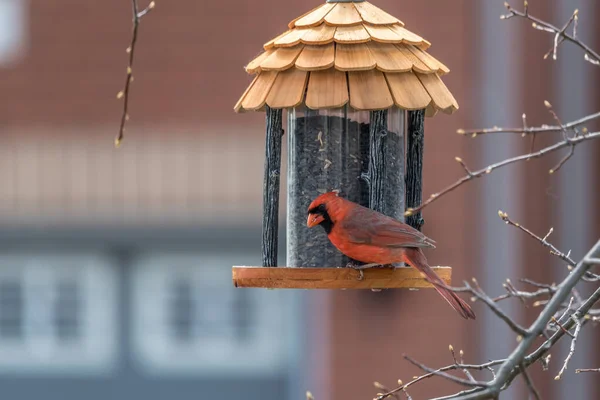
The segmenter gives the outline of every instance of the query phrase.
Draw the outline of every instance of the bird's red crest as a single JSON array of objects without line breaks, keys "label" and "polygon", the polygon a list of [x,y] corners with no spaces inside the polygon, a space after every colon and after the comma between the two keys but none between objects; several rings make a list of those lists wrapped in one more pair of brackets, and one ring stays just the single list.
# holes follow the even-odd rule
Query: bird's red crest
[{"label": "bird's red crest", "polygon": [[310,205],[308,209],[310,210],[319,206],[323,204],[327,205],[332,200],[338,197],[338,192],[336,191],[332,191],[320,195],[313,200]]}]

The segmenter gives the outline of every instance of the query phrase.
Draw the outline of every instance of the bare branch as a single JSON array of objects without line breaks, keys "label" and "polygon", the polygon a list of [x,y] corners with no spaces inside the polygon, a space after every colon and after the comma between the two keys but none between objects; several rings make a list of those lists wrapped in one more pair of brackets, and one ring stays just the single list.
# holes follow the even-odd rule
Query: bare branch
[{"label": "bare branch", "polygon": [[591,114],[563,125],[543,125],[539,127],[531,127],[525,126],[520,128],[502,127],[498,127],[478,129],[461,129],[457,130],[457,133],[463,135],[469,135],[472,137],[477,137],[481,135],[497,133],[512,133],[519,134],[523,136],[530,135],[535,135],[539,133],[551,133],[562,132],[564,129],[569,130],[573,130],[582,125],[600,118],[600,112]]},{"label": "bare branch", "polygon": [[[560,380],[563,374],[567,368],[569,362],[573,355],[575,351],[576,343],[582,324],[580,320],[575,317],[571,317],[575,323],[575,332],[571,335],[572,339],[570,347],[570,351],[565,359],[563,366],[556,377],[553,379]],[[565,327],[563,327],[564,332],[568,332]]]},{"label": "bare branch", "polygon": [[[549,248],[551,254],[556,256],[567,263],[570,266],[574,265],[575,261],[570,257],[570,253],[565,253],[561,251],[548,241],[547,240],[550,235],[553,231],[553,228],[551,228],[544,238],[542,238],[520,224],[511,220],[506,212],[499,210],[498,214],[501,219],[507,224],[515,227],[527,234],[533,238],[545,247]],[[600,279],[600,275],[594,274],[588,271],[585,277],[589,280],[596,280]]]},{"label": "bare branch", "polygon": [[[464,386],[475,387],[486,387],[489,385],[485,382],[480,382],[468,380],[456,377],[452,375],[448,374],[441,369],[434,369],[430,368],[406,355],[404,355],[404,358],[411,363],[421,369],[431,374],[443,377],[446,379]],[[453,369],[460,368],[464,368],[455,364]]]},{"label": "bare branch", "polygon": [[129,47],[125,50],[129,55],[126,78],[124,89],[117,94],[118,99],[123,99],[123,108],[118,135],[115,139],[115,148],[120,146],[124,136],[124,130],[126,122],[129,118],[128,111],[130,87],[131,83],[133,80],[133,67],[135,47],[137,42],[138,30],[139,25],[142,18],[155,8],[155,1],[151,1],[146,8],[139,12],[138,1],[136,0],[132,0],[133,18],[133,25],[131,41]]},{"label": "bare branch", "polygon": [[562,325],[559,320],[558,320],[554,317],[552,317],[552,322],[553,322],[566,334],[573,338],[576,337]]},{"label": "bare branch", "polygon": [[536,400],[540,400],[541,398],[539,392],[535,386],[527,371],[525,366],[521,363],[520,367],[523,376],[529,390],[533,396]]},{"label": "bare branch", "polygon": [[420,211],[444,195],[456,189],[466,183],[472,180],[483,176],[490,173],[495,170],[506,166],[533,158],[538,158],[561,149],[568,147],[574,147],[582,142],[600,138],[600,131],[566,139],[533,153],[529,153],[515,157],[506,159],[488,166],[479,170],[470,173],[464,176],[452,184],[448,186],[439,192],[433,194],[418,207],[406,209],[405,216],[409,216]]},{"label": "bare branch", "polygon": [[446,366],[432,371],[420,376],[418,376],[405,384],[399,381],[399,387],[377,396],[375,400],[382,400],[394,395],[396,393],[402,391],[411,386],[423,380],[437,375],[437,372],[442,372],[460,369],[481,370],[488,369],[494,374],[492,367],[496,365],[500,364],[505,360],[495,360],[482,364],[455,364]]},{"label": "bare branch", "polygon": [[[521,12],[511,7],[509,4],[505,3],[509,13],[501,17],[501,19],[509,19],[513,17],[520,17],[532,21],[532,27],[542,31],[553,33],[554,35],[553,59],[556,59],[556,49],[561,41],[568,41],[580,47],[585,53],[586,60],[591,62],[595,65],[600,65],[600,55],[583,42],[577,37],[577,31],[576,22],[578,18],[578,10],[575,10],[570,18],[564,26],[560,29],[549,23],[531,15],[527,10]],[[573,34],[570,34],[566,31],[573,21],[574,24]]]},{"label": "bare branch", "polygon": [[473,282],[477,285],[477,288],[473,288],[467,282],[464,288],[455,288],[454,291],[465,291],[469,292],[474,295],[475,298],[485,303],[491,311],[495,314],[501,319],[517,334],[522,336],[527,334],[527,330],[521,326],[511,318],[488,296],[483,291],[478,285],[476,280],[474,278]]},{"label": "bare branch", "polygon": [[591,369],[587,368],[589,369],[577,369],[576,368],[575,373],[580,373],[585,372],[583,373],[592,372],[600,372],[600,368]]},{"label": "bare branch", "polygon": [[[527,356],[526,353],[538,336],[542,333],[547,322],[558,309],[571,290],[581,278],[590,266],[589,260],[600,256],[600,239],[583,259],[559,286],[556,293],[528,330],[527,334],[512,353],[502,364],[497,372],[496,378],[489,382],[489,387],[453,398],[464,400],[470,400],[494,398],[503,390],[508,387],[508,383],[516,376],[522,372],[518,365],[528,366],[542,357],[565,333],[559,329],[551,338],[546,340],[537,350]],[[580,321],[600,298],[600,286],[577,310],[565,325],[567,330],[574,326],[576,321]]]}]

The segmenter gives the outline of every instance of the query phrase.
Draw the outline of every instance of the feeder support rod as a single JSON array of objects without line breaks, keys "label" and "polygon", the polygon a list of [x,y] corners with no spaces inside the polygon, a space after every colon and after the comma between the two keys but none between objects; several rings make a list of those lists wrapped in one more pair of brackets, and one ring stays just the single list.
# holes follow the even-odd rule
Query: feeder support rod
[{"label": "feeder support rod", "polygon": [[369,187],[369,208],[381,213],[385,213],[385,188],[384,179],[386,175],[386,162],[387,110],[370,111],[370,156],[368,172],[366,177]]},{"label": "feeder support rod", "polygon": [[264,267],[276,267],[278,255],[278,224],[279,202],[281,157],[282,137],[284,133],[282,126],[282,109],[272,109],[266,105],[266,137],[263,194],[263,210],[262,233],[262,262]]},{"label": "feeder support rod", "polygon": [[[422,176],[423,162],[424,140],[424,124],[425,110],[407,111],[408,118],[407,135],[406,170],[406,178],[405,182],[406,190],[406,208],[413,208],[419,206],[422,202]],[[424,221],[420,212],[411,215],[406,218],[406,223],[416,229],[420,231]]]}]

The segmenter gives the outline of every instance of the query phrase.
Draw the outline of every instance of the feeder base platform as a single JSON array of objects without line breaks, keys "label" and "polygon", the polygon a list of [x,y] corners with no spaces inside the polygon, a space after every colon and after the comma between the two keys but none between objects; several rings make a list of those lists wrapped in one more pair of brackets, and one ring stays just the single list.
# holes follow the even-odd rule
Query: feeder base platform
[{"label": "feeder base platform", "polygon": [[[308,289],[394,289],[401,288],[410,289],[433,288],[433,285],[424,279],[420,272],[411,267],[378,267],[364,269],[362,280],[360,271],[348,267],[334,268],[313,268],[277,267],[233,266],[232,271],[233,283],[235,287],[252,288]],[[451,285],[452,267],[431,267],[446,284]]]}]

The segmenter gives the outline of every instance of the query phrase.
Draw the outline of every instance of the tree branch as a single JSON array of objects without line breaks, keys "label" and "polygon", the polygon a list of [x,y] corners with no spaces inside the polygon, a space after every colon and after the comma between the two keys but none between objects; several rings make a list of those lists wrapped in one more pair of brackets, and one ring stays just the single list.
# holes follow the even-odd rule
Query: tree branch
[{"label": "tree branch", "polygon": [[[570,251],[566,253],[562,252],[554,246],[554,245],[547,241],[548,237],[552,234],[554,228],[550,228],[550,229],[543,239],[542,238],[520,224],[513,221],[509,218],[508,214],[499,209],[498,214],[503,221],[507,224],[515,227],[524,232],[539,242],[545,247],[550,248],[550,254],[554,255],[564,261],[570,266],[577,264],[570,256]],[[592,273],[588,271],[585,276],[586,280],[594,281],[596,280],[600,280],[600,276]]]},{"label": "tree branch", "polygon": [[[501,16],[501,19],[509,19],[513,17],[520,17],[532,21],[532,27],[539,30],[552,33],[554,34],[553,59],[557,60],[557,46],[563,41],[568,41],[580,47],[584,52],[586,60],[594,65],[600,65],[600,55],[583,42],[577,37],[577,31],[578,10],[576,9],[565,25],[560,29],[553,25],[529,14],[528,9],[527,8],[522,12],[515,9],[506,2],[505,5],[509,12],[508,14]],[[574,23],[573,33],[569,34],[567,30],[573,21]]]},{"label": "tree branch", "polygon": [[[557,330],[553,336],[545,341],[536,351],[527,356],[527,352],[538,336],[542,334],[547,323],[558,309],[573,288],[591,266],[590,259],[597,258],[600,254],[600,239],[558,287],[557,291],[535,321],[530,327],[527,334],[511,354],[500,366],[494,379],[489,383],[489,387],[475,392],[455,397],[453,398],[464,400],[471,400],[496,398],[500,392],[508,387],[508,383],[521,373],[520,365],[528,366],[540,359],[553,344],[565,334],[562,330]],[[577,310],[565,325],[567,330],[573,326],[577,320],[581,320],[600,298],[600,286]]]},{"label": "tree branch", "polygon": [[576,368],[575,373],[579,373],[584,372],[584,373],[591,372],[600,372],[600,368],[591,369],[587,368],[589,369],[577,369]]},{"label": "tree branch", "polygon": [[[574,147],[579,144],[586,141],[600,138],[600,131],[580,136],[565,139],[561,141],[536,152],[526,154],[511,158],[506,159],[488,166],[479,170],[469,173],[439,192],[432,194],[427,200],[417,207],[407,209],[404,216],[408,216],[420,211],[444,195],[456,189],[466,183],[470,181],[488,174],[497,169],[533,158],[538,158],[561,149],[568,147]],[[555,170],[550,170],[552,174]]]},{"label": "tree branch", "polygon": [[529,390],[532,394],[533,396],[536,400],[540,400],[541,398],[539,392],[535,386],[527,371],[525,366],[521,363],[520,368],[521,368],[523,377]]},{"label": "tree branch", "polygon": [[132,0],[133,18],[133,25],[131,41],[129,47],[125,50],[129,55],[126,77],[124,88],[122,91],[118,92],[117,97],[119,99],[123,98],[123,108],[118,135],[115,139],[115,148],[120,146],[124,136],[124,130],[126,122],[129,118],[128,111],[130,87],[133,78],[132,71],[134,58],[135,46],[137,41],[138,29],[141,19],[155,8],[155,1],[151,1],[146,8],[141,11],[138,11],[139,9],[137,0]]},{"label": "tree branch", "polygon": [[[589,122],[600,119],[600,112],[591,114],[570,122],[563,125],[544,125],[537,127],[529,127],[525,124],[522,128],[498,127],[478,129],[460,129],[456,132],[461,135],[469,135],[472,137],[476,137],[481,135],[497,133],[512,133],[519,134],[523,136],[530,135],[535,135],[539,133],[554,133],[563,131],[564,129],[573,130]],[[525,114],[523,114],[523,118],[525,118]]]}]

